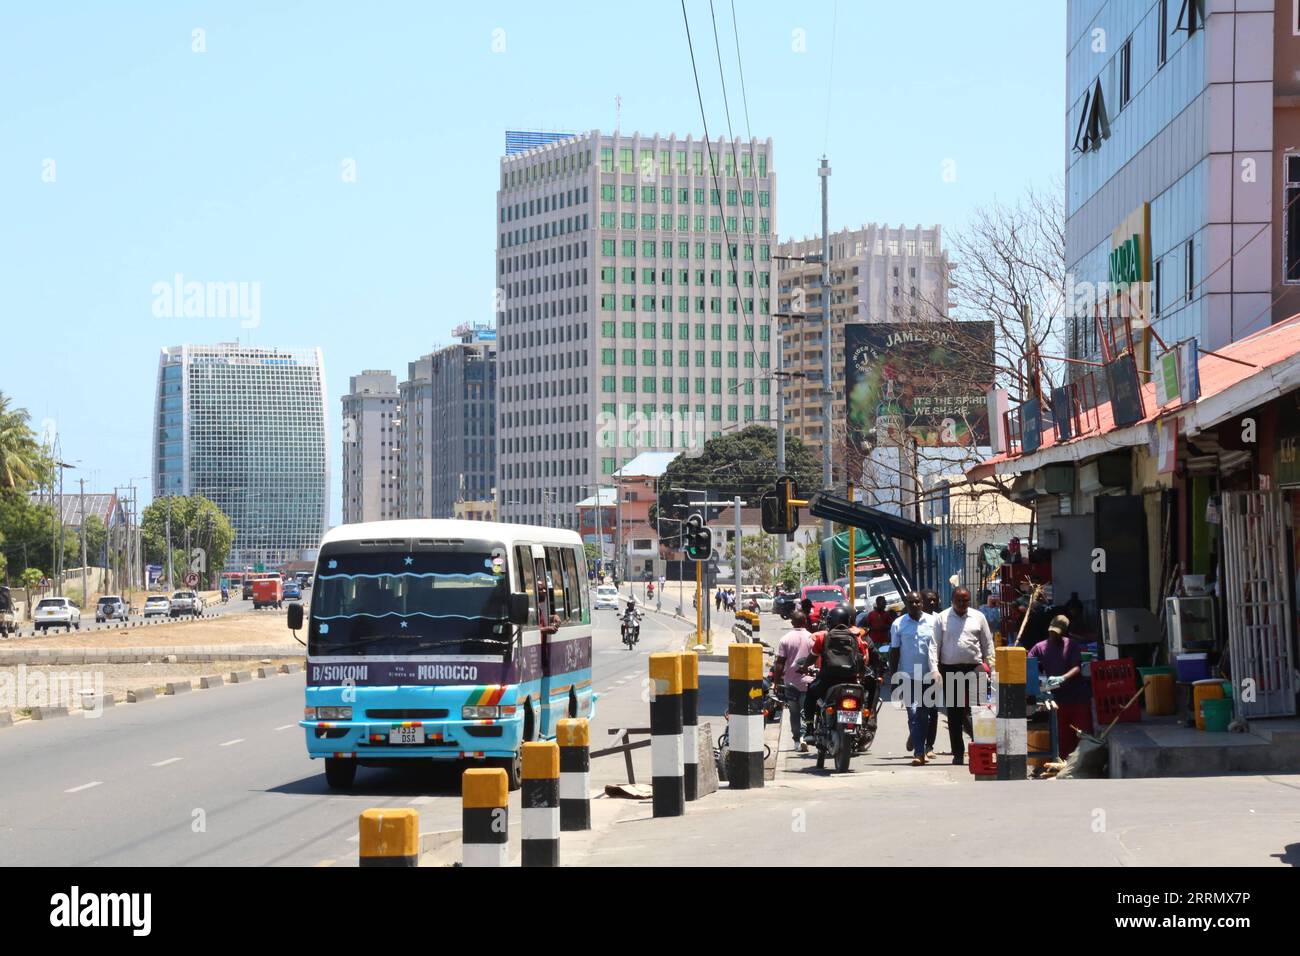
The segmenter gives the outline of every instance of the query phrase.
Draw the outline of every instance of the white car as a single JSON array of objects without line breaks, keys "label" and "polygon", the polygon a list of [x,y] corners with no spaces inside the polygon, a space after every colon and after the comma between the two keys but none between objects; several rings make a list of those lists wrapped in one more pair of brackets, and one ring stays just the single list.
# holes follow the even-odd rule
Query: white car
[{"label": "white car", "polygon": [[120,596],[111,595],[101,597],[96,606],[96,623],[101,623],[113,620],[127,620],[129,616],[127,607]]},{"label": "white car", "polygon": [[599,585],[596,589],[596,596],[594,606],[595,610],[607,609],[618,610],[620,606],[620,595],[618,589],[612,585]]},{"label": "white car", "polygon": [[63,627],[70,631],[74,627],[79,630],[81,614],[79,607],[67,597],[51,597],[40,600],[34,612],[34,627],[36,631],[42,631],[52,627]]},{"label": "white car", "polygon": [[203,609],[202,600],[195,591],[177,591],[171,596],[170,614],[173,618],[183,614],[189,614],[193,616],[199,616]]},{"label": "white car", "polygon": [[738,609],[747,609],[752,600],[756,600],[760,612],[769,613],[773,612],[774,598],[770,593],[758,591],[749,591],[747,592],[742,592],[738,605]]},{"label": "white car", "polygon": [[889,577],[882,575],[863,582],[856,581],[854,586],[855,594],[854,605],[856,612],[874,609],[876,597],[884,596],[887,608],[901,609],[903,603],[902,598]]},{"label": "white car", "polygon": [[143,614],[146,619],[153,616],[161,616],[166,617],[170,615],[171,607],[171,603],[168,597],[160,595],[155,595],[148,598],[144,604]]}]

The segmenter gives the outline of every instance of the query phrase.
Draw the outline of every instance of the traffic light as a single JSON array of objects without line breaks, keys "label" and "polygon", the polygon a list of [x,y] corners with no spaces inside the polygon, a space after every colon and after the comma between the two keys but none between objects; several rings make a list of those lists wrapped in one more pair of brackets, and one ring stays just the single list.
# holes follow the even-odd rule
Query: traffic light
[{"label": "traffic light", "polygon": [[799,512],[797,507],[791,505],[791,499],[798,500],[797,487],[792,479],[788,477],[778,478],[774,491],[764,493],[761,497],[761,524],[763,531],[769,534],[790,534],[799,528]]},{"label": "traffic light", "polygon": [[712,534],[711,529],[704,525],[704,520],[699,514],[689,516],[684,527],[685,535],[684,553],[689,560],[699,562],[708,560],[712,552]]}]

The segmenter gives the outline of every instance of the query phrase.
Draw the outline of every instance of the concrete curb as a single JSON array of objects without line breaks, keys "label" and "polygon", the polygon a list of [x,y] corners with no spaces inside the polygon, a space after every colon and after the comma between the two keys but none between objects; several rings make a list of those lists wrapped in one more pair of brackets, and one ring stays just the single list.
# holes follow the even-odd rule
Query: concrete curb
[{"label": "concrete curb", "polygon": [[229,677],[230,683],[234,684],[251,682],[253,678],[251,670],[237,670],[230,672]]},{"label": "concrete curb", "polygon": [[257,668],[257,677],[263,679],[271,678],[277,676],[279,673],[275,667],[269,666],[265,666]]},{"label": "concrete curb", "polygon": [[200,676],[200,689],[208,689],[223,686],[223,678],[219,675]]},{"label": "concrete curb", "polygon": [[217,645],[196,645],[188,647],[173,647],[79,648],[73,649],[37,648],[29,649],[0,647],[0,666],[15,666],[21,664],[29,666],[76,664],[144,663],[150,661],[165,663],[207,663],[219,660],[261,660],[269,657],[295,657],[302,652],[301,645],[234,645],[230,650]]},{"label": "concrete curb", "polygon": [[89,711],[101,710],[115,705],[115,697],[111,694],[105,694],[101,696],[91,695],[83,695],[81,703],[82,712]]},{"label": "concrete curb", "polygon": [[0,727],[7,727],[12,726],[13,722],[11,711],[6,710],[4,711],[0,711]]},{"label": "concrete curb", "polygon": [[302,671],[302,667],[296,663],[288,663],[284,664],[281,664],[278,669],[280,674],[294,674]]},{"label": "concrete curb", "polygon": [[156,690],[152,687],[141,687],[143,688],[128,689],[127,694],[127,703],[135,703],[155,699],[156,695]]},{"label": "concrete curb", "polygon": [[45,720],[68,716],[69,712],[67,707],[59,707],[46,706],[31,708],[31,720]]},{"label": "concrete curb", "polygon": [[165,694],[168,696],[173,696],[177,694],[188,692],[192,690],[192,682],[188,680],[182,681],[173,681],[166,684]]}]

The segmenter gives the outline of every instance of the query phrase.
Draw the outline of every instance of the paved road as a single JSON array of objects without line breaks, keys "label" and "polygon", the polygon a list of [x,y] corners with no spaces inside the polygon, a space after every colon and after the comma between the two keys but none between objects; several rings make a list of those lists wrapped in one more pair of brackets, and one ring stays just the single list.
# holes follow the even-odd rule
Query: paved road
[{"label": "paved road", "polygon": [[[362,768],[352,793],[338,794],[327,790],[321,764],[308,759],[298,721],[303,699],[302,676],[287,676],[109,709],[95,721],[77,717],[0,729],[0,861],[16,865],[355,865],[357,815],[369,806],[419,806],[422,831],[457,828],[460,822],[459,773],[456,765],[413,772]],[[685,624],[653,615],[646,616],[640,643],[632,653],[621,645],[613,612],[597,613],[593,681],[601,697],[593,729],[594,747],[604,746],[607,726],[648,723],[647,706],[641,699],[648,651],[681,647]],[[605,758],[593,769],[594,784],[619,778],[624,767],[621,758]],[[637,751],[638,764],[648,773],[648,750]]]},{"label": "paved road", "polygon": [[[253,612],[252,602],[233,598],[224,606],[219,599],[205,606],[205,616],[220,616]],[[94,619],[94,608],[83,613],[80,630],[73,628],[72,634],[104,630],[122,629],[123,625],[119,622],[96,623]],[[37,635],[30,623],[26,623],[13,638],[21,638],[40,636],[53,636],[69,633],[62,628],[54,628]],[[153,617],[146,619],[150,623],[168,621],[183,624],[201,619],[186,615],[177,618]],[[146,620],[141,614],[133,614],[130,618],[130,623],[137,625]],[[261,613],[285,613],[281,610]]]}]

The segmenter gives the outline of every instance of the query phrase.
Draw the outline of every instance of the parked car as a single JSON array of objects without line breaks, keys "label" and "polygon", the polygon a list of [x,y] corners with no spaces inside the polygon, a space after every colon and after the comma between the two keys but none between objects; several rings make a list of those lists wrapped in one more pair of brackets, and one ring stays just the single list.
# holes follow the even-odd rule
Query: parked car
[{"label": "parked car", "polygon": [[594,606],[596,610],[605,609],[619,610],[620,595],[618,589],[611,585],[598,585],[596,589],[596,597]]},{"label": "parked car", "polygon": [[202,601],[195,591],[177,591],[171,596],[170,617],[177,617],[183,614],[189,614],[193,616],[199,616],[203,608]]},{"label": "parked car", "polygon": [[154,595],[147,598],[143,610],[143,615],[146,619],[153,616],[170,616],[171,608],[171,602],[168,597],[161,595]]},{"label": "parked car", "polygon": [[37,631],[47,630],[51,627],[63,627],[70,631],[74,627],[79,630],[81,614],[80,607],[66,597],[49,597],[43,599],[38,603],[34,613],[34,626]]},{"label": "parked car", "polygon": [[769,613],[773,610],[773,606],[774,600],[772,595],[761,591],[748,591],[742,592],[738,606],[742,609],[749,607],[751,601],[756,601],[760,612]]},{"label": "parked car", "polygon": [[896,610],[901,610],[903,606],[902,598],[889,576],[882,575],[866,581],[854,581],[854,588],[855,596],[854,605],[855,611],[860,612],[874,608],[875,600],[878,596],[884,596],[886,603],[886,607]]},{"label": "parked car", "polygon": [[804,586],[801,590],[801,599],[809,599],[812,603],[809,623],[814,625],[818,623],[822,611],[846,602],[846,596],[843,589],[835,585],[817,584]]},{"label": "parked car", "polygon": [[101,623],[112,620],[125,620],[129,617],[128,609],[121,596],[102,596],[98,601],[96,606],[95,619],[97,623]]}]

